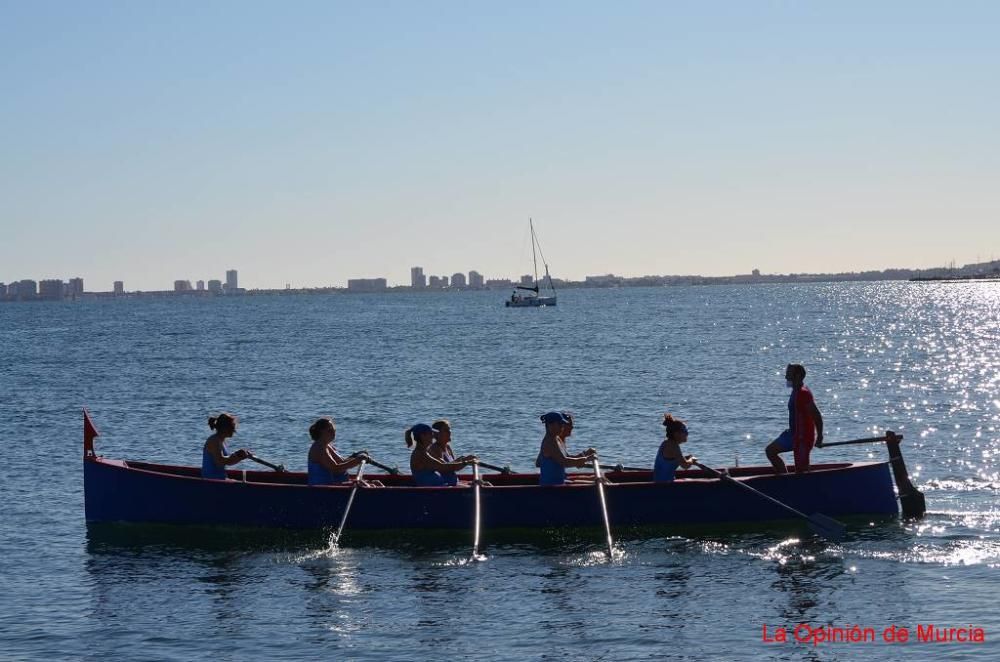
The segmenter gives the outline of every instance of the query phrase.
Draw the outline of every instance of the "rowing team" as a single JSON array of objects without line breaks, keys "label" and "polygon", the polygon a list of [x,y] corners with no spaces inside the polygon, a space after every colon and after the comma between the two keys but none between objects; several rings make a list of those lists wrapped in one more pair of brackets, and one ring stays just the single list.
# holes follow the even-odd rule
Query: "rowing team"
[{"label": "rowing team", "polygon": [[[456,456],[451,446],[452,431],[450,421],[441,418],[430,425],[420,423],[406,430],[404,436],[407,447],[411,448],[410,467],[413,480],[417,487],[458,486],[457,471],[479,461],[475,455]],[[566,467],[585,467],[596,459],[596,449],[589,448],[577,455],[567,452],[566,441],[573,432],[573,416],[567,412],[550,411],[539,418],[545,426],[545,433],[536,461],[540,468],[540,485],[560,485],[578,478],[568,478]],[[309,427],[312,444],[308,453],[308,485],[337,485],[349,481],[348,471],[364,462],[372,461],[365,450],[345,457],[335,449],[336,427],[331,418],[320,418]],[[225,469],[253,456],[249,450],[240,449],[230,454],[225,442],[237,432],[238,420],[233,414],[224,413],[209,419],[209,426],[214,432],[206,441],[203,449],[202,478],[226,480]],[[654,464],[654,481],[672,481],[677,467],[690,467],[697,458],[682,455],[679,445],[687,440],[687,429],[684,423],[667,414],[663,419],[666,435]]]},{"label": "rowing team", "polygon": [[[809,469],[809,454],[814,444],[822,445],[822,417],[804,383],[805,368],[797,364],[790,364],[785,371],[786,382],[792,393],[788,403],[789,427],[765,449],[777,473],[785,473],[785,466],[777,453],[792,451],[795,457],[795,471],[801,472]],[[457,471],[478,462],[475,455],[456,457],[451,447],[451,424],[443,419],[428,425],[422,423],[409,428],[404,434],[407,447],[411,448],[410,465],[413,480],[417,486],[458,486]],[[572,480],[566,473],[567,467],[584,467],[596,460],[596,451],[593,447],[575,455],[568,453],[566,442],[573,432],[573,416],[567,412],[550,411],[539,418],[545,424],[545,432],[536,461],[540,485],[560,485]],[[308,456],[308,484],[313,485],[335,485],[347,482],[349,470],[372,459],[363,451],[344,458],[335,448],[336,426],[331,418],[320,418],[308,428],[312,441]],[[238,419],[230,413],[209,418],[209,426],[214,432],[206,441],[203,449],[202,478],[226,480],[225,468],[254,456],[244,448],[228,454],[226,441],[236,433]],[[660,446],[653,464],[653,481],[673,482],[677,468],[687,468],[697,463],[697,458],[682,454],[680,446],[688,440],[687,424],[665,413],[662,423],[665,429],[665,438]]]}]

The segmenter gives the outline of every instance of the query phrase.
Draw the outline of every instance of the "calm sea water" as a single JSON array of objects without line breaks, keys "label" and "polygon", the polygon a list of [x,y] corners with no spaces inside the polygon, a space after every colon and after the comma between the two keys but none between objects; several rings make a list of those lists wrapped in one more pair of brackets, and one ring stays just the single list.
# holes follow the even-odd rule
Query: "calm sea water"
[{"label": "calm sea water", "polygon": [[[458,655],[480,658],[651,659],[667,658],[888,659],[996,655],[1000,624],[996,601],[1000,568],[1000,286],[994,283],[930,284],[882,283],[564,291],[556,309],[504,309],[501,293],[134,300],[0,305],[0,438],[3,442],[0,554],[0,658],[427,658]],[[832,442],[891,429],[904,433],[904,454],[930,509],[922,522],[852,522],[847,540],[834,545],[792,531],[718,531],[620,540],[621,558],[606,563],[597,538],[552,531],[522,542],[486,537],[488,560],[468,565],[469,540],[413,537],[345,540],[342,549],[328,549],[324,535],[120,527],[88,529],[83,518],[80,407],[88,405],[99,428],[98,451],[111,457],[198,464],[209,413],[227,409],[242,417],[237,443],[296,469],[304,467],[308,424],[320,414],[336,417],[340,449],[366,448],[385,463],[408,465],[401,432],[411,424],[444,416],[453,421],[457,451],[530,470],[542,432],[536,416],[549,408],[571,409],[578,418],[571,448],[597,446],[605,460],[649,465],[661,438],[660,416],[666,409],[689,421],[690,452],[715,465],[764,464],[763,446],[785,426],[787,393],[781,374],[787,361],[804,362]],[[986,629],[987,644],[783,644],[762,642],[762,629],[801,624],[883,628],[923,624]],[[884,449],[856,447],[815,451],[816,459],[881,457]]]}]

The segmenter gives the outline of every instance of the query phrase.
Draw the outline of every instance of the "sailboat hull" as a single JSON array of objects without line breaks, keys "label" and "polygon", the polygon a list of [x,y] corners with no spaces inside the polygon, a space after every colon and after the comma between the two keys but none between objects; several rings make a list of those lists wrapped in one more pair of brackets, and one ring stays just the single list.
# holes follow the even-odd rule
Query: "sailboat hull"
[{"label": "sailboat hull", "polygon": [[515,300],[507,300],[505,303],[506,307],[531,307],[554,306],[556,305],[556,296],[551,297],[525,297]]}]

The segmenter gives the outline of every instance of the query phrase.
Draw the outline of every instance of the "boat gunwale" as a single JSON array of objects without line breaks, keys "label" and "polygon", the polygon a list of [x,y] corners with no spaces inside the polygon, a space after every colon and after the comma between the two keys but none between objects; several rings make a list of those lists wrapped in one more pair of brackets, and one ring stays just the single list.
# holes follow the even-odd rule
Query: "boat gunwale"
[{"label": "boat gunwale", "polygon": [[[349,483],[330,485],[309,485],[305,482],[293,483],[251,480],[249,474],[268,476],[275,473],[260,471],[230,470],[243,476],[224,479],[203,478],[199,475],[185,475],[171,470],[198,471],[197,467],[135,461],[145,467],[136,466],[130,461],[95,456],[85,458],[85,462],[90,462],[121,470],[165,478],[198,481],[207,481],[214,484],[250,485],[255,487],[347,490],[354,486]],[[814,465],[809,472],[776,474],[769,466],[740,467],[736,469],[759,469],[762,473],[745,476],[731,475],[733,479],[743,482],[755,482],[779,479],[806,479],[810,476],[844,472],[879,465],[889,465],[889,460],[877,461],[845,462]],[[643,480],[623,482],[610,482],[608,488],[632,488],[653,486],[664,489],[678,486],[719,483],[719,477],[705,476],[679,476],[674,482]],[[532,488],[559,489],[593,489],[593,482],[568,482],[562,485],[515,484],[511,485],[483,485],[484,490]],[[368,489],[417,490],[424,492],[431,490],[452,490],[451,486],[385,485]],[[372,474],[368,479],[393,478],[392,474]],[[537,478],[538,474],[530,473],[510,474],[518,477]],[[303,472],[285,472],[290,475],[306,478],[307,474]],[[638,474],[644,472],[634,471],[613,472],[609,474]],[[484,479],[490,476],[500,476],[505,474],[483,474]],[[156,470],[159,466],[166,470]],[[568,474],[572,476],[587,474]]]}]

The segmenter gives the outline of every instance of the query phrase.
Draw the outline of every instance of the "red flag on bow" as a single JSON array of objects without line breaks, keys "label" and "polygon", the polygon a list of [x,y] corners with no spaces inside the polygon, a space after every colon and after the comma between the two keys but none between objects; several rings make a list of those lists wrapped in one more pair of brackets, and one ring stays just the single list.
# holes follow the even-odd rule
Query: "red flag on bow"
[{"label": "red flag on bow", "polygon": [[83,410],[84,420],[84,457],[93,456],[95,455],[93,441],[95,437],[99,436],[99,433],[90,418],[86,409]]}]

